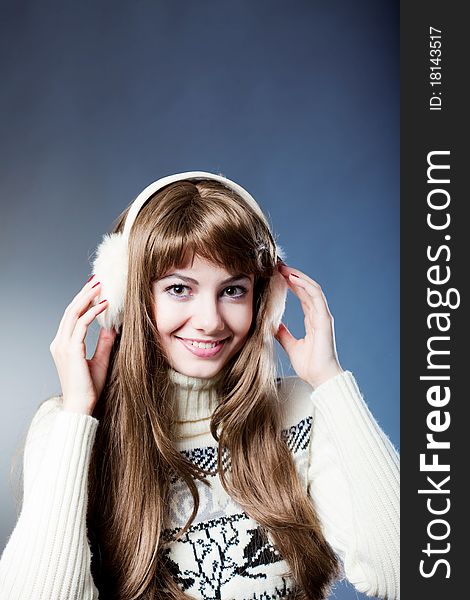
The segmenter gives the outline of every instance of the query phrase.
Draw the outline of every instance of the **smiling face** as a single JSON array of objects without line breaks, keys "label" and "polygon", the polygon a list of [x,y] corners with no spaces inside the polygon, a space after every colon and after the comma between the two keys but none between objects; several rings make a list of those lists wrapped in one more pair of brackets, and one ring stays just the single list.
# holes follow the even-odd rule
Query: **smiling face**
[{"label": "smiling face", "polygon": [[253,294],[254,278],[253,274],[231,273],[223,268],[196,255],[192,264],[184,268],[173,269],[152,283],[153,302],[153,314],[167,359],[173,369],[185,375],[204,378],[214,377],[234,354],[244,346],[253,319]]}]

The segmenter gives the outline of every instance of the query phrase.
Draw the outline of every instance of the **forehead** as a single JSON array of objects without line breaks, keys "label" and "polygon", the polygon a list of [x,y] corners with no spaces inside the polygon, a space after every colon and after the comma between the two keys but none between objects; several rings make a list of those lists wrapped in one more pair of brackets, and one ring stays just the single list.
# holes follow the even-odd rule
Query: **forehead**
[{"label": "forehead", "polygon": [[254,275],[246,272],[236,272],[228,267],[224,267],[214,262],[205,259],[195,254],[194,260],[178,267],[171,268],[164,276],[166,278],[172,276],[184,275],[187,278],[192,278],[194,283],[203,280],[212,280],[217,281],[221,280],[225,281],[239,279],[254,281]]}]

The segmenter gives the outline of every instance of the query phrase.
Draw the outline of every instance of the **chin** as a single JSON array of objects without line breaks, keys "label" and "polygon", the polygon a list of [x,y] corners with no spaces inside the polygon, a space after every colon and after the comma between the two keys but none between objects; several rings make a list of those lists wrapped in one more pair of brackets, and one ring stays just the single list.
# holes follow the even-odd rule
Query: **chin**
[{"label": "chin", "polygon": [[183,374],[192,377],[200,378],[204,378],[208,379],[218,374],[224,365],[223,364],[211,365],[207,364],[205,365],[196,365],[192,366],[188,365],[179,369],[175,369]]}]

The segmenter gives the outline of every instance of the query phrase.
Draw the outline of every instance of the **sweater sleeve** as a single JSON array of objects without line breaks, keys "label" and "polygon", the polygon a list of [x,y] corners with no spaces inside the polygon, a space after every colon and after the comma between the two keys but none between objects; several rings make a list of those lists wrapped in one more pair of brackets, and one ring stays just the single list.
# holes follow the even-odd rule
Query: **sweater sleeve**
[{"label": "sweater sleeve", "polygon": [[399,600],[399,455],[372,415],[361,395],[356,382],[351,372],[346,371],[328,380],[311,392],[311,399],[314,405],[312,434],[309,454],[308,481],[309,491],[320,519],[325,537],[342,561],[346,578],[357,590],[370,596],[392,600]]},{"label": "sweater sleeve", "polygon": [[26,439],[23,463],[23,503],[19,518],[0,559],[0,600],[96,600],[99,596],[91,574],[91,553],[86,530],[87,486],[89,462],[99,420],[91,416],[62,410],[61,397],[54,397],[42,403],[33,418]]}]

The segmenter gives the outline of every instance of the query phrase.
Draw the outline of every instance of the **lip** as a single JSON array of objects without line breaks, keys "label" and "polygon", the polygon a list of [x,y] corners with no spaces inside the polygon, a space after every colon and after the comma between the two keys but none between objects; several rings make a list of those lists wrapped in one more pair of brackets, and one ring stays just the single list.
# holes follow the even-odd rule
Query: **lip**
[{"label": "lip", "polygon": [[183,345],[187,349],[194,355],[203,358],[210,358],[218,354],[223,348],[228,338],[224,339],[213,348],[199,348],[190,344],[186,339],[175,336]]},{"label": "lip", "polygon": [[219,342],[227,339],[228,338],[212,339],[208,339],[188,338],[183,338],[180,336],[174,336],[176,337],[183,340],[195,342],[210,343]]}]

